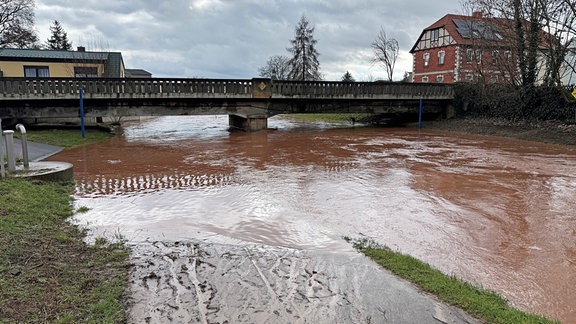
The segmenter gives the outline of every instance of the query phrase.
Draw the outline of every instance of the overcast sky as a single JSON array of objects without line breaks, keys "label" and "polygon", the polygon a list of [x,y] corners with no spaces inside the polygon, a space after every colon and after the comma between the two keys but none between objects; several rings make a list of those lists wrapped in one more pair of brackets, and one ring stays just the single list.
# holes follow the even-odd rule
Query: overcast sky
[{"label": "overcast sky", "polygon": [[146,69],[156,77],[184,77],[246,79],[258,76],[258,68],[264,66],[268,58],[274,55],[290,56],[286,49],[294,37],[294,29],[303,13],[315,28],[314,35],[317,42],[321,72],[326,80],[340,80],[345,71],[350,71],[357,81],[370,81],[385,78],[386,74],[382,67],[370,63],[372,52],[370,46],[382,27],[390,37],[396,38],[400,45],[400,54],[394,74],[394,79],[401,79],[405,71],[411,71],[412,57],[408,52],[416,41],[422,30],[448,13],[460,14],[462,10],[458,0],[430,1],[426,0],[205,0],[36,0],[36,26],[41,42],[50,37],[49,27],[55,19],[62,24],[74,46],[84,46],[89,50],[101,49],[122,52],[126,67]]}]

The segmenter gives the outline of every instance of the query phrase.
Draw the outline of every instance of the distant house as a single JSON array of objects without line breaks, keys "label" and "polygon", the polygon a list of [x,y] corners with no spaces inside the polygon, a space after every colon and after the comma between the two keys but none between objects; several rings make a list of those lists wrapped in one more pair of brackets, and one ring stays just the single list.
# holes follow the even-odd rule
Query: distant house
[{"label": "distant house", "polygon": [[[514,41],[511,30],[512,21],[500,18],[486,18],[478,11],[469,16],[448,14],[423,30],[410,52],[413,56],[413,82],[428,83],[440,83],[471,82],[481,78],[488,83],[499,83],[514,80],[519,78],[518,64],[513,45]],[[540,44],[540,50],[546,50],[545,44]],[[540,72],[544,70],[540,64]]]},{"label": "distant house", "polygon": [[152,73],[142,69],[125,69],[125,77],[128,78],[150,78],[152,77]]},{"label": "distant house", "polygon": [[[568,67],[566,72],[563,76],[562,83],[566,85],[576,85],[576,71]],[[566,60],[570,66],[575,67],[576,67],[576,47],[573,47],[569,49],[569,50],[566,57]]]},{"label": "distant house", "polygon": [[58,77],[112,77],[114,78],[125,77],[125,68],[121,52],[95,52],[85,51],[84,47],[79,47],[77,51],[66,51],[4,48],[0,50],[0,75],[4,77],[27,77],[31,78]]}]

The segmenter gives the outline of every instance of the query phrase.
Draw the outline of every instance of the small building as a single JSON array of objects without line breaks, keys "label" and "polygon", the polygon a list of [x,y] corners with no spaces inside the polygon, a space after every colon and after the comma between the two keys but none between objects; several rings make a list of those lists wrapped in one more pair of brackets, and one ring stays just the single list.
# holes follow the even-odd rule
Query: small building
[{"label": "small building", "polygon": [[[499,18],[485,18],[481,12],[475,12],[471,16],[448,14],[423,30],[420,36],[410,51],[413,56],[413,82],[428,83],[448,83],[476,81],[481,78],[485,83],[495,83],[512,82],[519,79],[518,61],[513,46],[515,42],[512,32],[513,21],[507,19]],[[541,51],[547,50],[545,44],[541,43],[539,46]],[[544,72],[543,63],[540,61],[540,73]],[[543,57],[539,58],[544,61]]]},{"label": "small building", "polygon": [[128,78],[150,78],[152,77],[152,73],[142,69],[125,69],[125,77]]},{"label": "small building", "polygon": [[38,49],[20,49],[6,48],[0,49],[0,76],[7,77],[24,77],[37,78],[60,77],[105,77],[118,78],[125,77],[125,68],[121,52],[93,52],[87,51],[82,47],[78,47],[77,51],[42,50]]}]

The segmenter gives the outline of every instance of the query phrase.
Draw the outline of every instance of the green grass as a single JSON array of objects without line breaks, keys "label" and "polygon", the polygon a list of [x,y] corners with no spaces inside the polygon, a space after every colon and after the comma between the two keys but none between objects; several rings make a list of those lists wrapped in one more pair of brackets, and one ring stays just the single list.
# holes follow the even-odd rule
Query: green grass
[{"label": "green grass", "polygon": [[[86,145],[106,140],[111,138],[115,135],[98,129],[88,129],[84,132],[86,137],[82,138],[80,129],[50,129],[36,130],[32,129],[27,132],[27,138],[29,141],[54,145],[66,147],[74,147]],[[19,137],[18,131],[15,136]]]},{"label": "green grass", "polygon": [[100,240],[98,245],[90,246],[83,242],[84,232],[67,221],[73,212],[70,195],[72,188],[72,184],[44,183],[40,182],[9,178],[0,180],[0,323],[125,323],[125,316],[121,300],[127,280],[127,268],[128,250],[120,243],[111,243],[105,240]]},{"label": "green grass", "polygon": [[456,278],[444,275],[441,271],[434,269],[430,266],[410,256],[395,252],[388,248],[366,240],[352,242],[355,248],[382,266],[398,276],[412,282],[425,291],[435,295],[444,302],[458,307],[487,323],[527,323],[557,323],[542,317],[526,313],[512,307],[501,297],[495,293],[472,285]]},{"label": "green grass", "polygon": [[346,114],[294,114],[284,115],[283,118],[296,121],[321,121],[329,123],[333,123],[352,124],[353,121],[358,122],[364,118],[372,115],[369,114],[355,113],[348,113]]}]

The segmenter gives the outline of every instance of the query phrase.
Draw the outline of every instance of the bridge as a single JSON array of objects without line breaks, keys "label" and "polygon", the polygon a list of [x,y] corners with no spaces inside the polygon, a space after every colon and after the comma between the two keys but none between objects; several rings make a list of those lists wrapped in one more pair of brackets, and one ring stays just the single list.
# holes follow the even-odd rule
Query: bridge
[{"label": "bridge", "polygon": [[451,85],[435,84],[380,82],[283,81],[267,79],[196,79],[150,78],[142,79],[120,78],[0,78],[0,119],[61,118],[79,118],[80,95],[82,91],[85,117],[159,116],[166,115],[229,115],[230,126],[248,130],[263,129],[267,127],[267,118],[279,114],[308,113],[364,113],[388,115],[417,114],[421,97],[425,104],[425,113],[432,115],[444,114],[455,96]]}]

